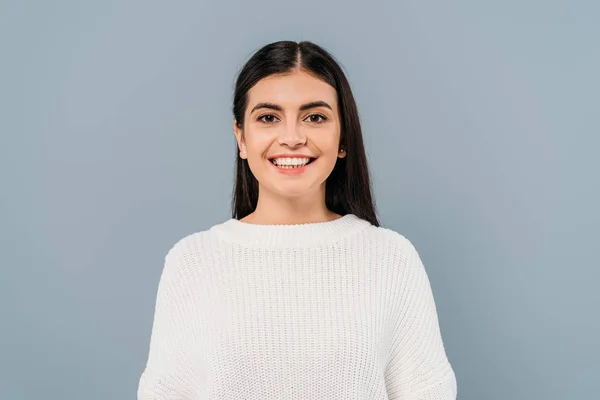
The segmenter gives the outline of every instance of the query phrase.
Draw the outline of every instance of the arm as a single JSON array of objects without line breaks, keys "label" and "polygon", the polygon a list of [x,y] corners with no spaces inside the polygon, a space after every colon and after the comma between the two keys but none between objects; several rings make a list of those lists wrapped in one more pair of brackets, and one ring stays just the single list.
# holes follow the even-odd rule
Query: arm
[{"label": "arm", "polygon": [[147,361],[139,380],[137,395],[138,400],[181,400],[193,397],[192,389],[193,375],[190,361],[186,355],[186,344],[190,338],[186,336],[186,330],[185,312],[186,306],[183,295],[185,291],[183,286],[185,282],[184,267],[171,251],[165,258],[164,266],[158,286],[155,308]]},{"label": "arm", "polygon": [[400,307],[396,310],[390,358],[385,369],[386,386],[389,400],[455,400],[457,396],[457,381],[452,367],[447,358],[440,331],[435,303],[429,279],[417,251],[407,238],[403,247],[402,268],[400,273],[399,292],[395,297]]}]

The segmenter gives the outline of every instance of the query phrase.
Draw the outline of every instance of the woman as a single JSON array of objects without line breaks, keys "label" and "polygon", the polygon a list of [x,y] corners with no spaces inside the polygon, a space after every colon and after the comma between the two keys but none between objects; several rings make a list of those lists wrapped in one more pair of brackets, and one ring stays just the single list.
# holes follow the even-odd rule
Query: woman
[{"label": "woman", "polygon": [[420,257],[411,242],[400,234],[379,226],[373,202],[359,118],[349,83],[339,65],[327,51],[309,42],[278,41],[262,48],[243,66],[236,83],[233,108],[237,166],[232,219],[183,238],[167,253],[158,289],[147,363],[139,381],[138,399],[372,399],[455,400],[457,392],[455,375],[444,350],[430,283]]}]

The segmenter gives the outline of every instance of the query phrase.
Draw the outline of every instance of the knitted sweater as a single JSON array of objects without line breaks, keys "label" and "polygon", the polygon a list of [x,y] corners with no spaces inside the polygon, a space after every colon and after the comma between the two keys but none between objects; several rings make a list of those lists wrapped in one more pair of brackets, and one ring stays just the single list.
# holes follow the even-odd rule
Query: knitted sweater
[{"label": "knitted sweater", "polygon": [[442,341],[434,299],[428,277],[417,251],[408,239],[393,230],[375,226],[351,213],[333,221],[293,225],[258,225],[230,219],[207,230],[191,234],[178,241],[167,253],[158,287],[147,362],[139,380],[137,400],[264,399],[344,399],[455,400],[457,395],[457,382]]}]

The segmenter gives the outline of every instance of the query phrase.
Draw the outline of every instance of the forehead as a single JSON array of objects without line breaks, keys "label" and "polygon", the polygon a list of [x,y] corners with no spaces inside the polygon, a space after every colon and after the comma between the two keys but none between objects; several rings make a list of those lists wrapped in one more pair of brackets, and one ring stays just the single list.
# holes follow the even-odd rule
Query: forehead
[{"label": "forehead", "polygon": [[249,90],[248,95],[249,110],[254,105],[260,102],[268,102],[277,104],[286,107],[295,107],[308,102],[321,100],[326,102],[333,107],[337,107],[337,94],[334,88],[322,80],[315,77],[303,71],[296,71],[292,73],[284,75],[272,75],[262,79]]}]

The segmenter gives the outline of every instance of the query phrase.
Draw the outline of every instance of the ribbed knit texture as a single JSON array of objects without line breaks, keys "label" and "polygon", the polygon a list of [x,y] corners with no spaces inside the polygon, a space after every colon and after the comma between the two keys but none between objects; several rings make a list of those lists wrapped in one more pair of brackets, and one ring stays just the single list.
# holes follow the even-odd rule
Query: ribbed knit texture
[{"label": "ribbed knit texture", "polygon": [[416,249],[406,237],[392,230],[375,226],[351,214],[333,221],[295,225],[255,225],[233,219],[183,238],[168,251],[159,284],[147,362],[139,381],[138,400],[269,399],[344,399],[455,400],[457,395],[457,383],[453,369],[446,356],[429,279]]}]

